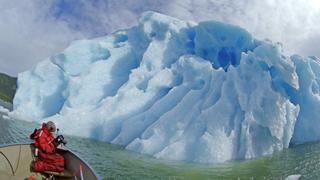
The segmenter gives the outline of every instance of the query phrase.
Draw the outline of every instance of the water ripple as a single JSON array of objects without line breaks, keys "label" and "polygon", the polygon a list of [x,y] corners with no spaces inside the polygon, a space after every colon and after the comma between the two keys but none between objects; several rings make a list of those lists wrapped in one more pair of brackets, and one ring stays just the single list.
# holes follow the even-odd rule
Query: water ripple
[{"label": "water ripple", "polygon": [[[208,165],[176,162],[160,160],[144,155],[125,150],[123,147],[93,140],[71,136],[67,136],[68,143],[68,147],[74,151],[92,166],[101,177],[108,179],[136,179],[183,180],[230,179],[283,179],[288,176],[294,174],[301,174],[301,179],[320,179],[320,143],[310,143],[302,145],[297,145],[273,155],[252,160],[240,161],[234,161],[216,165]],[[14,120],[5,120],[0,114],[0,144],[23,143],[30,142],[28,136],[35,128],[39,127],[39,124]]]}]

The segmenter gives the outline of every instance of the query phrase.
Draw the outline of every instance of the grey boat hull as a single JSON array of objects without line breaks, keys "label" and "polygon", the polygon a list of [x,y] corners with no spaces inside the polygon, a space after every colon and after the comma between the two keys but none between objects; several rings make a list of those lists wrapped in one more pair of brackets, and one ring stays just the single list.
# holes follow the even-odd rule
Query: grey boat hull
[{"label": "grey boat hull", "polygon": [[10,145],[0,146],[0,179],[12,180],[16,180],[26,179],[31,176],[32,176],[38,179],[42,179],[46,175],[54,175],[55,179],[60,180],[76,179],[81,180],[81,173],[82,171],[82,176],[84,180],[95,180],[100,179],[89,165],[74,153],[67,149],[59,149],[58,153],[64,156],[66,164],[66,172],[58,174],[60,173],[55,174],[50,172],[44,173],[33,172],[31,168],[31,163],[35,158],[33,154],[34,147],[30,144],[14,144]]}]

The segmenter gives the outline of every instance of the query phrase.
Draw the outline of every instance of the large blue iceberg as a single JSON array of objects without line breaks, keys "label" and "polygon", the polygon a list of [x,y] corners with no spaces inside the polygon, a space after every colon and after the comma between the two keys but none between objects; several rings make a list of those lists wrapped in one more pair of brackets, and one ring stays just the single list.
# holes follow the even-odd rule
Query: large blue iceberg
[{"label": "large blue iceberg", "polygon": [[288,147],[290,143],[303,143],[320,139],[320,61],[315,57],[301,57],[297,55],[290,57],[283,55],[280,44],[255,39],[246,31],[238,27],[218,22],[186,22],[154,12],[145,12],[138,25],[126,30],[120,30],[108,36],[89,40],[75,41],[64,51],[41,62],[29,71],[18,74],[18,89],[14,99],[14,111],[10,113],[12,116],[39,122],[51,120],[57,123],[64,133],[87,137],[122,145],[131,150],[152,155],[157,158],[205,163],[222,162],[233,159],[246,159],[270,154]]}]

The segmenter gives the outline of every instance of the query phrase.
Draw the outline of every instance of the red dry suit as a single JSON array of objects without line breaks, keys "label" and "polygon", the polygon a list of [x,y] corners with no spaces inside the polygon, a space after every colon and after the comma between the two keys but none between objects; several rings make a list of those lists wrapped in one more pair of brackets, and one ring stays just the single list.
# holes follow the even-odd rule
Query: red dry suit
[{"label": "red dry suit", "polygon": [[36,130],[35,134],[30,138],[34,139],[35,148],[38,149],[38,157],[34,162],[33,164],[34,170],[38,172],[45,171],[63,172],[64,170],[65,160],[64,162],[64,157],[56,153],[56,146],[57,146],[54,141],[54,137],[50,131],[47,128],[45,123],[43,123],[41,129]]}]

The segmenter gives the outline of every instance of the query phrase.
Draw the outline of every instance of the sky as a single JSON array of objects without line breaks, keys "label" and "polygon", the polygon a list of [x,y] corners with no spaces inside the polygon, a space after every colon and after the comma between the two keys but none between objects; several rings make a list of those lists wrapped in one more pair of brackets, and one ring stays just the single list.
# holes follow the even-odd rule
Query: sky
[{"label": "sky", "polygon": [[297,54],[305,56],[320,56],[320,0],[44,0],[0,0],[0,72],[15,76],[19,73],[32,68],[36,63],[61,51],[66,48],[71,41],[79,39],[92,38],[107,35],[119,29],[123,29],[131,27],[136,24],[139,18],[144,11],[154,11],[169,15],[178,18],[182,20],[198,22],[208,20],[215,20],[238,25],[246,29],[258,39],[268,39],[274,42],[282,42],[286,55]]}]

